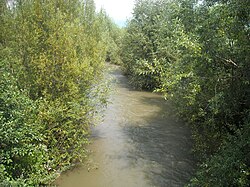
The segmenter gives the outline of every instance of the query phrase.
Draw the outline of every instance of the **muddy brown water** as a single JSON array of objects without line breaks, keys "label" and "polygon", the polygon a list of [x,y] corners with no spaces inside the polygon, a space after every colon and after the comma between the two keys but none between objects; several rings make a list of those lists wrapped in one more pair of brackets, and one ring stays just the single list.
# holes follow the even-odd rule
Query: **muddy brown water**
[{"label": "muddy brown water", "polygon": [[149,187],[153,186],[158,187],[180,187],[185,185],[189,180],[193,174],[195,166],[195,161],[191,152],[192,144],[190,136],[190,131],[184,123],[176,121],[171,112],[171,107],[160,95],[148,92],[134,90],[129,87],[127,79],[117,66],[112,66],[110,74],[113,78],[113,91],[110,97],[110,102],[105,113],[103,122],[92,130],[92,143],[89,148],[94,152],[90,156],[89,165],[76,168],[63,174],[55,183],[60,187]]}]

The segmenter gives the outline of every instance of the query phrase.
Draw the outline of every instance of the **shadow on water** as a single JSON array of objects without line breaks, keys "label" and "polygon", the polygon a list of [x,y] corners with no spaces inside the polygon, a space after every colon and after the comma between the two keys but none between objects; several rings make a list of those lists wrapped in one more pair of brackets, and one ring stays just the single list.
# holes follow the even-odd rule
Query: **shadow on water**
[{"label": "shadow on water", "polygon": [[149,186],[170,187],[182,187],[190,179],[194,171],[195,161],[191,152],[192,144],[189,128],[183,122],[177,121],[172,112],[171,106],[158,94],[142,91],[137,91],[133,89],[128,85],[128,81],[119,68],[115,66],[109,75],[113,78],[112,84],[115,90],[110,97],[111,104],[107,108],[104,119],[102,124],[93,128],[92,137],[93,144],[89,147],[93,151],[91,164],[97,165],[98,170],[87,170],[86,167],[81,167],[63,174],[56,183],[62,187],[74,186],[103,187],[145,187]]},{"label": "shadow on water", "polygon": [[128,124],[123,124],[123,131],[127,136],[127,143],[133,145],[127,155],[131,164],[135,167],[143,168],[143,171],[153,186],[183,186],[188,182],[194,171],[195,161],[191,152],[192,146],[191,134],[188,127],[183,122],[177,121],[172,112],[171,114],[172,108],[160,95],[142,92],[139,92],[133,89],[128,85],[126,77],[124,77],[118,69],[111,73],[115,76],[120,88],[126,88],[130,91],[137,93],[137,101],[132,102],[134,98],[133,95],[130,101],[131,105],[127,108],[130,108],[129,116],[127,116]]},{"label": "shadow on water", "polygon": [[187,126],[180,122],[177,122],[171,113],[164,113],[170,107],[162,101],[162,98],[156,97],[142,97],[139,102],[143,103],[144,107],[148,106],[153,107],[153,106],[158,107],[158,112],[150,114],[146,111],[142,111],[141,117],[143,120],[130,122],[130,124],[126,124],[123,129],[124,133],[128,135],[128,142],[135,147],[130,151],[128,155],[131,164],[137,167],[144,167],[143,171],[151,183],[152,186],[183,186],[188,182],[194,171],[195,162],[191,151],[192,143],[190,136],[190,132]]}]

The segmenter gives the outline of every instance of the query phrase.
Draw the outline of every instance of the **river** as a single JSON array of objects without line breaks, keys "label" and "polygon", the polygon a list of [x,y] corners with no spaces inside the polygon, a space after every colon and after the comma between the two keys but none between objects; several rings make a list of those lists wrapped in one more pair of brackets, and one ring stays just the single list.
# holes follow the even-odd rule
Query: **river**
[{"label": "river", "polygon": [[106,110],[103,122],[92,129],[92,143],[89,148],[93,152],[90,156],[88,167],[78,167],[61,175],[61,176],[55,183],[60,187],[149,187],[153,186],[158,187],[180,187],[187,183],[193,174],[196,163],[191,151],[192,145],[189,128],[182,122],[178,121],[171,114],[172,110],[168,103],[158,94],[142,91],[138,91],[131,88],[128,84],[128,80],[117,66],[112,66],[110,74],[113,78],[113,90],[110,99],[110,103]]}]

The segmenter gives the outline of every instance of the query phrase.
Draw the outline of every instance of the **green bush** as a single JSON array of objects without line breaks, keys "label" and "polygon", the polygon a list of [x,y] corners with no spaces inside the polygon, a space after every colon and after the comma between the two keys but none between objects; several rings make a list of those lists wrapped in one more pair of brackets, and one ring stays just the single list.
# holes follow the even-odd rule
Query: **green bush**
[{"label": "green bush", "polygon": [[[1,77],[0,78],[0,141],[1,139],[0,146],[0,185],[8,184],[8,182],[12,183],[16,180],[25,181],[29,184],[39,184],[48,173],[46,166],[46,164],[48,157],[47,148],[44,143],[44,137],[41,133],[42,125],[36,122],[38,110],[36,103],[29,98],[24,90],[21,91],[17,86],[17,80],[11,75],[10,70],[6,68],[9,64],[5,60],[1,59],[0,66]],[[19,183],[22,187],[22,182]]]},{"label": "green bush", "polygon": [[250,155],[250,124],[248,120],[242,129],[238,130],[238,132],[236,136],[229,135],[226,141],[217,152],[213,156],[202,163],[197,172],[195,177],[191,181],[191,182],[188,186],[192,187],[197,186],[216,186],[220,187],[227,186],[236,186],[243,187],[247,186],[250,182],[250,169],[249,165],[250,159],[249,161]]},{"label": "green bush", "polygon": [[[249,140],[245,139],[241,141],[238,137],[249,131],[249,125],[244,124],[244,120],[248,114],[250,103],[250,60],[249,51],[250,47],[249,32],[250,6],[249,1],[239,0],[206,0],[202,1],[188,0],[138,0],[135,5],[133,16],[127,26],[122,49],[122,57],[125,71],[130,77],[131,82],[138,88],[147,88],[162,93],[175,107],[176,114],[180,116],[188,122],[192,130],[192,136],[195,141],[194,150],[201,163],[205,163],[209,166],[203,165],[196,180],[198,186],[210,186],[223,185],[227,177],[232,177],[225,186],[236,185],[245,186],[247,181],[249,163],[245,163],[243,158],[249,154],[242,153],[232,141],[236,141],[240,144],[248,144]],[[212,180],[211,185],[205,178],[206,174],[208,166],[208,175],[212,176],[207,180]],[[234,166],[239,160],[239,166]],[[226,175],[221,178],[223,171]],[[221,167],[224,161],[225,166]],[[245,173],[241,173],[241,168]],[[209,161],[205,162],[208,157]]]},{"label": "green bush", "polygon": [[123,29],[118,27],[107,14],[103,9],[99,14],[102,19],[103,25],[102,32],[103,30],[103,39],[104,39],[106,44],[107,44],[106,48],[107,52],[106,57],[106,61],[111,63],[114,64],[120,65],[122,64],[121,55],[121,48],[124,31]]},{"label": "green bush", "polygon": [[49,184],[62,171],[76,163],[83,161],[86,157],[86,147],[89,143],[88,138],[90,125],[94,123],[97,117],[96,113],[106,104],[106,86],[103,82],[104,64],[107,52],[107,42],[103,37],[104,33],[103,28],[102,16],[96,13],[93,0],[80,1],[76,0],[69,1],[59,0],[30,0],[24,1],[18,0],[9,2],[12,6],[8,6],[7,1],[1,0],[0,5],[1,15],[0,19],[1,23],[0,45],[1,49],[0,57],[1,61],[0,94],[0,140],[0,184],[7,186],[34,186]]}]

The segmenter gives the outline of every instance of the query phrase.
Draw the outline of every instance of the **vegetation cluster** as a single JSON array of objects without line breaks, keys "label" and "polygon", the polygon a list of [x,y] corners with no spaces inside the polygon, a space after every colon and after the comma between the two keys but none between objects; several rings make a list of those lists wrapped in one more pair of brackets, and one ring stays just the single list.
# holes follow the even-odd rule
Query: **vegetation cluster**
[{"label": "vegetation cluster", "polygon": [[109,38],[113,39],[107,26],[110,21],[104,12],[95,12],[94,0],[86,0],[82,1],[76,0],[0,0],[0,23],[1,27],[0,38],[0,138],[0,186],[30,186],[47,185],[62,171],[76,163],[83,161],[86,156],[86,146],[89,142],[88,138],[90,125],[94,123],[98,113],[106,103],[107,87],[103,79],[104,65],[110,45]]},{"label": "vegetation cluster", "polygon": [[187,186],[247,186],[250,182],[250,54],[250,1],[242,0],[136,0],[133,16],[124,29],[117,27],[102,9],[97,14],[93,0],[0,0],[0,22],[1,26],[0,39],[0,186],[31,186],[48,185],[62,171],[72,166],[72,164],[85,161],[90,127],[98,118],[98,114],[106,103],[107,87],[104,77],[105,61],[122,65],[133,86],[140,89],[147,89],[162,93],[166,99],[175,106],[176,113],[190,125],[195,143],[194,150],[200,161],[200,165],[195,176]]},{"label": "vegetation cluster", "polygon": [[122,56],[125,70],[130,78],[130,82],[137,88],[148,89],[163,93],[166,99],[173,103],[178,114],[190,124],[195,142],[194,150],[198,156],[201,164],[196,175],[190,182],[190,186],[247,186],[250,182],[250,73],[250,1],[239,0],[137,0],[132,18],[128,23],[123,41]]}]

